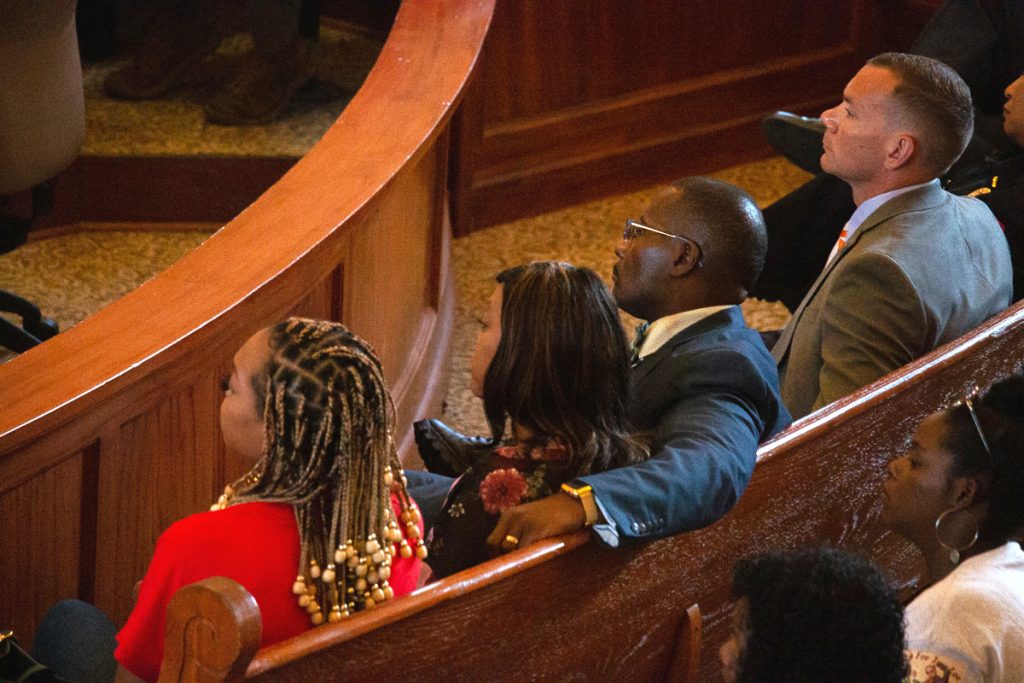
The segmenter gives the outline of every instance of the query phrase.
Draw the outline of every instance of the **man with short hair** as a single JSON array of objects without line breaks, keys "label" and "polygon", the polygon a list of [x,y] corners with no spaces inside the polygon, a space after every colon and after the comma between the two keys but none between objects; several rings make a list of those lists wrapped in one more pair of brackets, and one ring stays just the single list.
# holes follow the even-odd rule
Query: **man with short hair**
[{"label": "man with short hair", "polygon": [[827,127],[823,143],[822,168],[850,185],[856,210],[845,225],[825,267],[797,309],[772,351],[778,363],[784,401],[794,417],[802,417],[965,333],[1005,308],[1010,301],[1012,277],[1007,244],[993,215],[981,202],[944,192],[937,180],[961,154],[974,128],[970,94],[962,79],[946,65],[926,57],[888,52],[870,60],[847,85],[842,104],[821,114]]},{"label": "man with short hair", "polygon": [[740,188],[709,178],[698,177],[682,179],[658,195],[637,222],[630,220],[616,249],[613,293],[620,308],[647,322],[642,339],[637,341],[629,412],[636,428],[651,435],[651,459],[637,465],[580,477],[552,496],[506,510],[487,541],[495,550],[508,551],[551,536],[591,526],[605,544],[616,547],[623,540],[652,539],[710,525],[733,507],[750,480],[758,444],[784,429],[792,421],[780,398],[775,365],[757,333],[746,326],[739,307],[761,271],[766,247],[764,220],[754,200]]}]

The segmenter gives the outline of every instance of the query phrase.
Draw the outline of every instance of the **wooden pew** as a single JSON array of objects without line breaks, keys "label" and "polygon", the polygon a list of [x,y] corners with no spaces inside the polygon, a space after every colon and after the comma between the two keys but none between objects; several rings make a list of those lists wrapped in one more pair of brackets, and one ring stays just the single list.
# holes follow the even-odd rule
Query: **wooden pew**
[{"label": "wooden pew", "polygon": [[[1024,306],[1022,302],[977,330],[807,418],[762,447],[751,484],[736,508],[712,527],[639,546],[609,550],[579,534],[544,542],[460,573],[376,609],[261,650],[243,667],[252,643],[207,680],[231,680],[229,670],[258,681],[349,680],[685,680],[694,627],[686,606],[698,603],[704,615],[699,680],[719,680],[717,650],[731,632],[730,569],[735,558],[759,551],[826,543],[860,551],[883,567],[908,597],[924,570],[917,553],[903,540],[878,528],[878,493],[887,461],[904,450],[919,419],[949,404],[974,383],[982,388],[1024,365]],[[172,603],[168,635],[177,645],[163,660],[168,681],[181,671],[216,670],[208,658],[219,650],[208,645],[205,651],[182,625],[194,626],[199,594],[225,614],[239,614],[239,625],[254,619],[254,607],[209,581],[185,588],[182,601]],[[226,642],[237,643],[242,627],[227,619]],[[224,626],[210,618],[209,635]]]},{"label": "wooden pew", "polygon": [[245,471],[246,465],[222,447],[218,425],[219,381],[228,371],[233,353],[253,332],[292,313],[343,321],[371,342],[382,359],[399,415],[401,451],[411,453],[411,421],[439,411],[443,396],[453,310],[448,199],[450,150],[459,139],[456,113],[489,26],[495,0],[404,0],[378,60],[359,92],[316,146],[252,205],[172,267],[87,320],[0,367],[0,622],[28,643],[44,610],[62,598],[77,597],[96,604],[120,623],[130,611],[132,584],[144,574],[159,534],[176,520],[208,506],[225,484]]}]

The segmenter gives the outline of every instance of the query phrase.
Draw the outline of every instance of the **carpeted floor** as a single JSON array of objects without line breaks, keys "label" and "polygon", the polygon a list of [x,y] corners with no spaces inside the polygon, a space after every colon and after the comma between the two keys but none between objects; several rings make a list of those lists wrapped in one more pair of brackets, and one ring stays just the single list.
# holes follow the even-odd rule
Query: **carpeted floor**
[{"label": "carpeted floor", "polygon": [[203,154],[233,156],[301,156],[322,136],[338,117],[370,71],[383,44],[382,39],[350,29],[323,26],[316,54],[316,78],[293,97],[278,121],[264,126],[223,126],[206,123],[201,105],[235,73],[251,46],[251,40],[245,33],[226,38],[218,51],[195,69],[186,86],[174,89],[159,98],[145,101],[126,101],[109,98],[101,91],[104,78],[122,62],[115,61],[90,64],[83,71],[86,105],[86,138],[81,154],[94,155],[188,155]]}]

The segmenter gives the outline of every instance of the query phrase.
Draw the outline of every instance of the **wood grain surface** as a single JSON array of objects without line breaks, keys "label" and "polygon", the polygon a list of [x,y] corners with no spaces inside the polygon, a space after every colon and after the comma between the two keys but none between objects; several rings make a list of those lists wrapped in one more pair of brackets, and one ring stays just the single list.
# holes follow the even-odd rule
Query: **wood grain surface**
[{"label": "wood grain surface", "polygon": [[844,85],[866,58],[882,50],[905,49],[933,11],[938,0],[831,0],[827,2],[736,0],[725,4],[707,0],[562,0],[519,0],[498,3],[474,94],[481,99],[478,124],[466,131],[478,135],[478,145],[464,144],[472,153],[459,157],[458,234],[610,194],[636,190],[686,175],[705,173],[774,154],[759,131],[759,120],[777,108],[814,115],[838,102]]},{"label": "wood grain surface", "polygon": [[698,681],[720,681],[718,648],[731,633],[731,573],[734,560],[756,552],[825,544],[856,550],[880,565],[907,599],[918,588],[925,567],[913,546],[879,526],[879,492],[887,461],[905,451],[914,428],[924,416],[950,405],[975,383],[982,388],[1024,366],[1024,302],[973,332],[796,423],[760,449],[753,479],[735,509],[711,527],[640,545],[608,550],[581,533],[540,543],[459,573],[382,606],[261,650],[248,666],[247,677],[263,681],[345,680],[414,681],[487,680],[656,681],[685,678],[688,647],[684,638],[694,632],[692,604],[702,613]]},{"label": "wood grain surface", "polygon": [[[130,607],[132,586],[144,573],[158,535],[176,519],[207,508],[225,483],[242,473],[242,463],[220,445],[217,385],[237,349],[253,332],[291,313],[339,319],[372,343],[382,360],[400,418],[399,449],[408,458],[412,449],[411,420],[441,411],[453,310],[447,202],[449,125],[486,34],[493,8],[491,0],[405,0],[376,65],[359,92],[318,144],[264,193],[212,237],[160,275],[83,322],[0,367],[0,507],[4,534],[0,535],[0,624],[14,628],[23,644],[28,644],[44,609],[61,598],[87,597],[122,622]],[[216,176],[202,176],[197,183],[217,183]]]}]

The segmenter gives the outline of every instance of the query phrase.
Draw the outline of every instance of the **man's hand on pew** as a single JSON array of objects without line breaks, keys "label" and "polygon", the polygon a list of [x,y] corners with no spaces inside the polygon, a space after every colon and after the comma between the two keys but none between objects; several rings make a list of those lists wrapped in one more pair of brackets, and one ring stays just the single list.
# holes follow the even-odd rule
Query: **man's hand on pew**
[{"label": "man's hand on pew", "polygon": [[492,553],[496,555],[525,547],[547,538],[572,532],[584,528],[586,520],[584,509],[580,502],[567,494],[560,492],[539,500],[513,507],[503,512],[494,530],[487,538],[487,543]]}]

